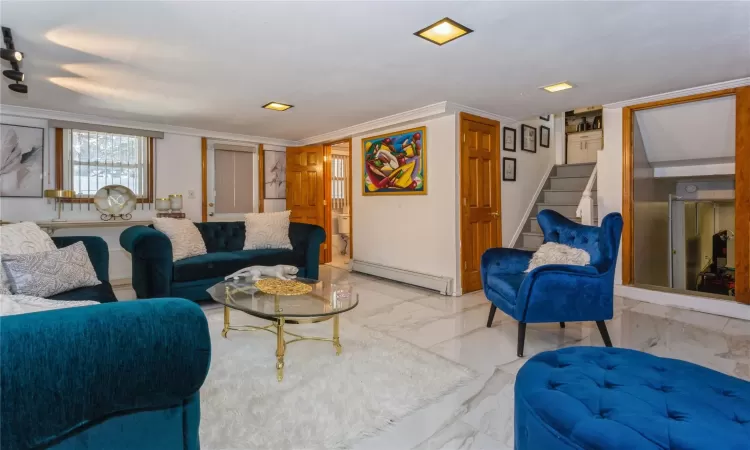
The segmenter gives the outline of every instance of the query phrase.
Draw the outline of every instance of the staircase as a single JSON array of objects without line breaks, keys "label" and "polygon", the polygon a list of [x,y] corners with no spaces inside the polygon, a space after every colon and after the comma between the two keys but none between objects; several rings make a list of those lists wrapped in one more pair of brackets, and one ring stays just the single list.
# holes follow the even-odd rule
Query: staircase
[{"label": "staircase", "polygon": [[[549,176],[542,191],[535,200],[535,205],[529,217],[524,225],[522,233],[513,248],[535,251],[542,245],[544,237],[537,221],[536,214],[545,209],[555,210],[571,220],[581,223],[581,219],[576,218],[576,211],[582,196],[596,163],[583,163],[579,164],[558,165],[554,167]],[[594,185],[592,195],[596,206],[596,189]],[[593,224],[598,225],[598,219],[595,215]]]}]

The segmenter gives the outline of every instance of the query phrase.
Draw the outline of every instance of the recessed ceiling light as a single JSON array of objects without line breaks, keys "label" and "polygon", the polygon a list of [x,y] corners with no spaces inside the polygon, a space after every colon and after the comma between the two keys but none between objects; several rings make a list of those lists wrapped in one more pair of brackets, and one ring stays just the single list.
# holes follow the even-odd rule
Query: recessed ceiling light
[{"label": "recessed ceiling light", "polygon": [[270,102],[262,106],[263,108],[278,111],[284,111],[293,107],[293,105],[290,105],[277,102]]},{"label": "recessed ceiling light", "polygon": [[414,33],[415,35],[427,40],[438,45],[442,45],[472,32],[472,30],[447,17],[432,24],[425,28]]},{"label": "recessed ceiling light", "polygon": [[567,82],[562,82],[542,87],[542,89],[543,89],[549,92],[556,92],[572,88],[574,87],[573,85]]}]

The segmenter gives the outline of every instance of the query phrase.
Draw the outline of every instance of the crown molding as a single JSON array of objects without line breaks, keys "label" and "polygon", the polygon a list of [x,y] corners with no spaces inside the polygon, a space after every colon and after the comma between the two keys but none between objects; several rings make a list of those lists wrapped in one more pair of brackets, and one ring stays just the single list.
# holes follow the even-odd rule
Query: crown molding
[{"label": "crown molding", "polygon": [[607,104],[603,105],[603,108],[621,108],[638,104],[645,103],[698,94],[721,90],[746,86],[750,85],[750,77],[737,79],[706,85],[644,97]]},{"label": "crown molding", "polygon": [[448,102],[443,101],[422,107],[384,117],[373,120],[337,130],[303,139],[299,141],[299,145],[308,145],[339,140],[380,129],[402,124],[411,121],[422,120],[452,113],[448,106]]},{"label": "crown molding", "polygon": [[118,127],[144,129],[167,133],[234,141],[283,146],[295,146],[299,145],[298,141],[230,133],[176,126],[124,120],[111,119],[99,116],[33,108],[2,104],[0,108],[0,114],[10,116],[51,120],[62,120]]},{"label": "crown molding", "polygon": [[519,121],[519,120],[506,116],[491,113],[486,111],[456,103],[451,102],[447,102],[449,110],[456,113],[463,112],[482,117],[489,119],[496,120],[500,122],[504,126],[513,124]]}]

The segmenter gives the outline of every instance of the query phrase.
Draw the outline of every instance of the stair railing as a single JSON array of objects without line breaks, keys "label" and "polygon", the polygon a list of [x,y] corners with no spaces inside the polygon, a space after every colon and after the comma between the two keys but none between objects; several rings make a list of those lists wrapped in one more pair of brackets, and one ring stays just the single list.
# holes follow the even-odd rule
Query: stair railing
[{"label": "stair railing", "polygon": [[594,204],[594,200],[592,197],[592,191],[596,180],[598,164],[595,165],[578,205],[576,213],[576,217],[581,219],[581,223],[585,225],[593,225],[595,213]]}]

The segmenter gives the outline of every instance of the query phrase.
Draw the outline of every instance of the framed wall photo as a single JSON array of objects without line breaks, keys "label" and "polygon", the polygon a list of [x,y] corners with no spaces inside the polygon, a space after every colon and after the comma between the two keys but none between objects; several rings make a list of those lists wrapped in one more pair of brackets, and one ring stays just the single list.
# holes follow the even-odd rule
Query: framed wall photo
[{"label": "framed wall photo", "polygon": [[549,148],[550,144],[550,128],[547,127],[542,125],[541,127],[540,125],[540,146],[545,148]]},{"label": "framed wall photo", "polygon": [[0,197],[16,197],[39,198],[43,197],[44,145],[44,128],[16,125],[0,124],[0,178]]},{"label": "framed wall photo", "polygon": [[549,121],[550,117],[550,116],[548,113],[547,115],[543,115],[539,116],[540,119],[545,121]]},{"label": "framed wall photo", "polygon": [[507,151],[516,152],[516,129],[509,127],[503,127],[503,150]]},{"label": "framed wall photo", "polygon": [[423,195],[427,193],[426,178],[426,127],[420,127],[362,139],[363,162],[363,195]]},{"label": "framed wall photo", "polygon": [[530,152],[536,153],[537,139],[536,128],[525,124],[521,125],[522,143],[522,150]]},{"label": "framed wall photo", "polygon": [[503,160],[503,181],[516,181],[516,158],[504,157]]},{"label": "framed wall photo", "polygon": [[280,151],[264,150],[263,154],[264,158],[264,199],[286,199],[286,153]]}]

